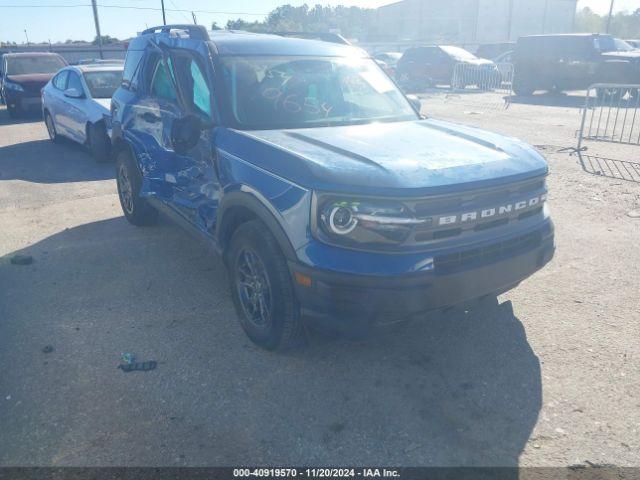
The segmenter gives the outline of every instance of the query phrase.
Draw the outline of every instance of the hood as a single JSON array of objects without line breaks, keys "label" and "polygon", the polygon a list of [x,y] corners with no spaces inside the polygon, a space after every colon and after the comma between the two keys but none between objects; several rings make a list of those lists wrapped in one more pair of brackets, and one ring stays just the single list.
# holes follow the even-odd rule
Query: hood
[{"label": "hood", "polygon": [[[451,186],[472,189],[547,174],[547,164],[542,156],[520,141],[474,128],[430,119],[410,122],[379,123],[355,126],[241,132],[232,130],[234,135],[240,135],[256,143],[237,155],[248,159],[265,169],[305,187],[374,194],[410,195],[451,190]],[[223,143],[231,146],[232,141]]]},{"label": "hood", "polygon": [[640,50],[632,50],[630,51],[616,51],[603,53],[602,56],[606,58],[616,59],[625,60],[623,59],[636,60],[640,60]]},{"label": "hood", "polygon": [[6,78],[9,81],[20,85],[28,92],[35,92],[39,94],[40,91],[55,74],[54,72],[50,74],[31,74],[11,75],[7,75]]}]

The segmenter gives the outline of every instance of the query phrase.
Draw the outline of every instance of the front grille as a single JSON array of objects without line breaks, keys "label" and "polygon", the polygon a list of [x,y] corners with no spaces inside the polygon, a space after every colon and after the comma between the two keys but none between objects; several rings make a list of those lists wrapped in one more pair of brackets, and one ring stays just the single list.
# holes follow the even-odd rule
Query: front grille
[{"label": "front grille", "polygon": [[535,248],[541,244],[542,237],[540,232],[535,232],[524,235],[500,242],[451,254],[434,257],[434,265],[436,273],[440,274],[445,273],[451,273],[456,271],[502,259],[508,258]]},{"label": "front grille", "polygon": [[[507,226],[543,213],[543,205],[547,190],[544,179],[538,178],[532,180],[510,184],[495,188],[483,190],[479,190],[418,200],[414,202],[407,202],[407,206],[417,218],[429,219],[424,225],[417,226],[405,245],[421,245],[461,236],[470,236],[476,233]],[[520,201],[533,199],[537,201],[528,204],[523,208],[516,209],[515,205]],[[506,213],[496,214],[500,206],[512,206],[512,210],[505,210]],[[464,218],[465,213],[470,213],[477,215],[471,220]],[[483,211],[489,212],[485,217]]]}]

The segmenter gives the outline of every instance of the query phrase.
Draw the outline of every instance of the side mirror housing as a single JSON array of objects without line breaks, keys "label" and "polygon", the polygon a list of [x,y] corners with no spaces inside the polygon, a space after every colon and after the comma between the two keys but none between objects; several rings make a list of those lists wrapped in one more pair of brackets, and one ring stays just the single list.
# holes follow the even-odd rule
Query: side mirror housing
[{"label": "side mirror housing", "polygon": [[194,148],[198,144],[201,133],[204,127],[202,120],[198,117],[194,115],[188,115],[182,118],[177,119],[173,122],[171,130],[171,141],[174,151],[180,155],[184,155]]},{"label": "side mirror housing", "polygon": [[84,98],[84,94],[76,89],[77,88],[70,88],[64,91],[64,95],[69,98],[73,98],[77,99]]}]

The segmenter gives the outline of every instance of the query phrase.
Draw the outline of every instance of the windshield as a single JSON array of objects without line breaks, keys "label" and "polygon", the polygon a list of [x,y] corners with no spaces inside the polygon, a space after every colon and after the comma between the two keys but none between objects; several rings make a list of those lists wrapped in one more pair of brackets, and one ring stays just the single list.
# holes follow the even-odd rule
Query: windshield
[{"label": "windshield", "polygon": [[635,49],[629,44],[621,39],[615,38],[614,40],[616,48],[616,51],[630,51]]},{"label": "windshield", "polygon": [[16,57],[11,57],[7,58],[7,75],[37,74],[54,73],[65,66],[64,60],[57,56],[52,55],[50,56]]},{"label": "windshield", "polygon": [[122,81],[122,70],[116,70],[112,71],[108,71],[90,72],[83,74],[90,93],[92,98],[111,98],[116,89],[119,87]]},{"label": "windshield", "polygon": [[600,36],[594,39],[596,47],[599,51],[604,53],[608,52],[625,51],[629,51],[634,49],[631,46],[622,40],[609,36]]},{"label": "windshield", "polygon": [[228,90],[229,108],[234,122],[242,128],[253,129],[300,128],[309,127],[359,124],[380,121],[392,121],[415,120],[417,116],[405,97],[372,60],[360,58],[313,57],[234,57],[221,58],[224,82]]},{"label": "windshield", "polygon": [[469,52],[461,48],[452,46],[441,46],[440,48],[448,54],[455,58],[457,60],[474,60],[478,58]]}]

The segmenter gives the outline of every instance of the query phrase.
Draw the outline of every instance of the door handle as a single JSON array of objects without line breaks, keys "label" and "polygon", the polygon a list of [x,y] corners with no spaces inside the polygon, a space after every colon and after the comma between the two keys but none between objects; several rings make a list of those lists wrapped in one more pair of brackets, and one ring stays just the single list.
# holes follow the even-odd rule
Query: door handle
[{"label": "door handle", "polygon": [[151,112],[144,112],[146,113],[142,114],[142,119],[147,122],[150,123],[157,123],[161,121],[161,117]]}]

